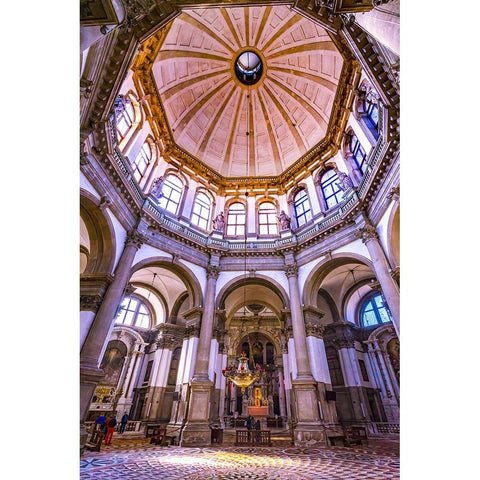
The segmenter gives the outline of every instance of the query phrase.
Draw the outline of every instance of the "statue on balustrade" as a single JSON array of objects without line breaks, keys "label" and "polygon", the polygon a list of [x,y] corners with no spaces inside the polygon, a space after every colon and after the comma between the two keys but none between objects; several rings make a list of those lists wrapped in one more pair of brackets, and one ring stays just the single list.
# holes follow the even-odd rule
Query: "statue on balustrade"
[{"label": "statue on balustrade", "polygon": [[345,173],[338,170],[336,170],[337,175],[339,179],[339,187],[342,191],[346,191],[354,187],[354,185],[348,174]]},{"label": "statue on balustrade", "polygon": [[213,221],[213,223],[214,229],[223,233],[224,233],[225,223],[224,215],[223,212],[220,212],[215,218]]},{"label": "statue on balustrade", "polygon": [[285,230],[290,229],[291,220],[289,216],[282,210],[279,216],[277,217],[280,222],[281,230]]}]

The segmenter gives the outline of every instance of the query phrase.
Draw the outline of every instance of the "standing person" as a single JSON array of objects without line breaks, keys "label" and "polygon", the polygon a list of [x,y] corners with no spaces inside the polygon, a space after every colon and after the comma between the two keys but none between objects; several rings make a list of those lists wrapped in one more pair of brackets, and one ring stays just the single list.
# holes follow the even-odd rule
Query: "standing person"
[{"label": "standing person", "polygon": [[252,417],[250,416],[248,416],[246,421],[246,425],[248,432],[248,441],[251,441],[251,437],[252,423]]},{"label": "standing person", "polygon": [[254,426],[255,430],[255,440],[257,443],[260,442],[261,435],[260,431],[261,429],[261,425],[260,420],[257,420]]},{"label": "standing person", "polygon": [[125,412],[121,419],[121,423],[119,432],[122,433],[123,433],[126,427],[126,425],[129,419],[129,415]]},{"label": "standing person", "polygon": [[95,429],[103,431],[105,425],[106,419],[105,415],[101,414],[96,420],[95,425]]},{"label": "standing person", "polygon": [[105,445],[111,445],[111,442],[115,427],[117,425],[117,421],[115,416],[113,416],[109,421],[107,425],[107,433],[105,439]]}]

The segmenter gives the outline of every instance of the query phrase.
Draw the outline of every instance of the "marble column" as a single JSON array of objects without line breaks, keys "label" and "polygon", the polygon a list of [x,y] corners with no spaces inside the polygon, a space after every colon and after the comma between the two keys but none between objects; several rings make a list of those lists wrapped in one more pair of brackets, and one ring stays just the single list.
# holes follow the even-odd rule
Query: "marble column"
[{"label": "marble column", "polygon": [[149,394],[151,406],[149,410],[148,417],[149,421],[161,420],[163,400],[166,388],[172,359],[172,352],[176,344],[176,340],[168,334],[167,335],[163,335],[157,340],[156,345],[157,349],[154,354],[154,362],[152,370],[152,380],[149,386]]},{"label": "marble column", "polygon": [[384,298],[387,303],[392,316],[393,323],[398,337],[400,336],[400,298],[398,286],[390,273],[390,267],[388,261],[381,245],[378,239],[378,235],[374,226],[368,223],[357,231],[357,237],[361,238],[368,250],[373,264],[376,276],[380,284]]},{"label": "marble column", "polygon": [[397,423],[399,422],[399,409],[397,400],[394,394],[394,390],[385,362],[382,351],[377,341],[370,341],[372,342],[367,342],[369,350],[369,354],[374,364],[378,370],[381,385],[382,401],[388,422]]},{"label": "marble column", "polygon": [[312,440],[324,442],[326,440],[324,429],[320,428],[320,419],[316,383],[311,373],[306,336],[305,327],[300,299],[298,280],[298,266],[294,263],[290,263],[285,266],[285,273],[288,279],[290,300],[291,318],[297,370],[297,375],[292,381],[294,396],[295,417],[297,421],[294,431],[295,444],[301,444],[302,442]]},{"label": "marble column", "polygon": [[343,376],[345,381],[345,387],[347,387],[349,391],[351,400],[351,406],[355,420],[360,421],[365,421],[367,415],[365,395],[362,386],[362,381],[359,369],[354,342],[351,338],[339,338],[334,341],[338,348],[339,359],[341,364]]},{"label": "marble column", "polygon": [[128,355],[129,361],[128,366],[122,387],[122,395],[119,400],[117,407],[118,411],[125,411],[129,414],[133,401],[132,395],[135,382],[134,381],[138,372],[138,366],[141,362],[139,358],[144,355],[143,349],[145,345],[137,341],[132,347]]},{"label": "marble column", "polygon": [[103,355],[110,335],[114,325],[115,315],[130,277],[130,270],[136,253],[143,243],[143,237],[138,231],[132,230],[127,235],[124,248],[116,268],[114,278],[107,290],[87,335],[80,354],[80,421],[81,425],[80,438],[80,444],[82,448],[87,437],[83,424],[87,414],[96,386],[104,375],[103,371],[98,367]]},{"label": "marble column", "polygon": [[208,370],[211,344],[213,336],[213,327],[215,315],[215,296],[216,282],[220,272],[220,267],[213,265],[209,265],[207,269],[207,282],[200,334],[193,378],[191,384],[191,394],[188,409],[188,420],[182,433],[181,446],[203,446],[210,445],[210,440],[211,434],[209,424],[210,402],[211,391],[213,382],[208,375]]},{"label": "marble column", "polygon": [[[329,423],[338,423],[336,408],[334,403],[326,401],[326,391],[331,389],[331,380],[323,337],[324,327],[321,325],[308,322],[306,325],[307,343],[309,348],[310,362],[312,370],[312,374],[317,383],[317,388],[319,395],[319,400],[322,420]],[[308,307],[309,313],[304,307],[304,314],[306,319],[312,319],[312,307]],[[317,321],[322,317],[317,313]]]}]

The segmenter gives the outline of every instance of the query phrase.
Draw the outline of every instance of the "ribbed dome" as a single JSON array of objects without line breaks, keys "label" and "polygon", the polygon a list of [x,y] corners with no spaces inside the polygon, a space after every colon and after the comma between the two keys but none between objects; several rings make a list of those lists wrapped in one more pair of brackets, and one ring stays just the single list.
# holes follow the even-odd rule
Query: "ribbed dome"
[{"label": "ribbed dome", "polygon": [[[240,7],[186,10],[173,21],[153,66],[153,73],[174,139],[179,146],[224,176],[277,176],[324,138],[344,60],[326,31],[314,23],[284,6],[265,7]],[[245,52],[253,52],[261,60],[260,77],[247,84],[239,80],[235,71],[236,61]]]}]

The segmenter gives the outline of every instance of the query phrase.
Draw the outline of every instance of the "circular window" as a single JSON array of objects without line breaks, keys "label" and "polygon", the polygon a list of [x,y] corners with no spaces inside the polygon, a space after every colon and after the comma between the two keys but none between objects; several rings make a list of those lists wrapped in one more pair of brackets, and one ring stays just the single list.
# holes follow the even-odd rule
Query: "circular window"
[{"label": "circular window", "polygon": [[252,85],[259,81],[261,77],[263,70],[263,66],[262,62],[260,58],[255,52],[251,51],[245,51],[238,56],[235,62],[235,73],[237,77],[240,82],[246,85]]}]

